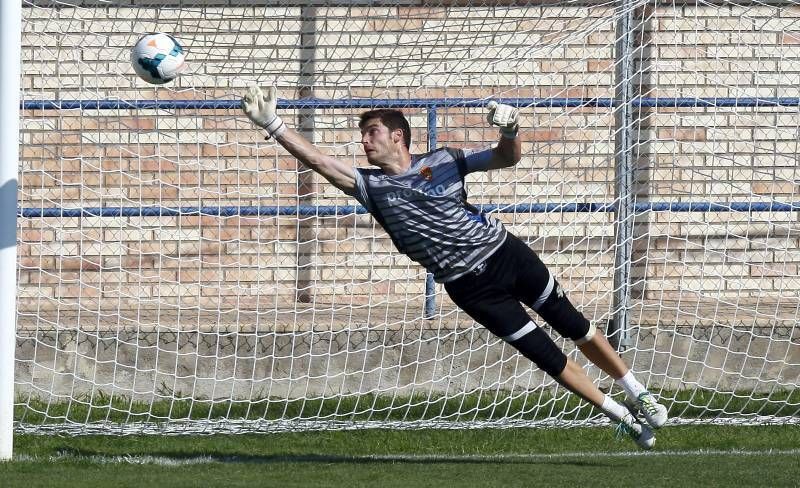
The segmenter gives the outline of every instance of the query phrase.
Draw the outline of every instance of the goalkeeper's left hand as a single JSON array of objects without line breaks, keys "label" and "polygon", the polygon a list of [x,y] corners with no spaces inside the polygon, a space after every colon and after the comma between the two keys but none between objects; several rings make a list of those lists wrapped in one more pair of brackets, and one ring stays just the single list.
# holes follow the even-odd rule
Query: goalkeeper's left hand
[{"label": "goalkeeper's left hand", "polygon": [[519,110],[512,106],[499,103],[495,101],[490,101],[487,105],[489,112],[487,119],[489,123],[499,127],[501,136],[512,139],[517,137],[519,126],[518,122],[519,114]]},{"label": "goalkeeper's left hand", "polygon": [[269,87],[266,95],[257,85],[251,85],[241,101],[241,108],[245,113],[253,122],[266,130],[268,135],[267,139],[281,135],[287,129],[281,118],[277,114],[277,90],[274,85]]}]

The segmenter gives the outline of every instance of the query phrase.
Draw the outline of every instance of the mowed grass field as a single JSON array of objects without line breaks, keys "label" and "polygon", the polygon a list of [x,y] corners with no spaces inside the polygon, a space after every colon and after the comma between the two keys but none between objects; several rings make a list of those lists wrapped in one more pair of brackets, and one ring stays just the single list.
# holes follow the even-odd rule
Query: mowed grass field
[{"label": "mowed grass field", "polygon": [[174,436],[71,436],[16,435],[14,461],[0,464],[0,486],[5,487],[229,487],[250,486],[303,487],[507,487],[519,486],[620,487],[761,487],[800,486],[800,425],[726,426],[693,424],[666,427],[657,432],[657,445],[652,451],[639,451],[630,439],[615,439],[612,427],[455,430],[374,430],[242,435]]}]

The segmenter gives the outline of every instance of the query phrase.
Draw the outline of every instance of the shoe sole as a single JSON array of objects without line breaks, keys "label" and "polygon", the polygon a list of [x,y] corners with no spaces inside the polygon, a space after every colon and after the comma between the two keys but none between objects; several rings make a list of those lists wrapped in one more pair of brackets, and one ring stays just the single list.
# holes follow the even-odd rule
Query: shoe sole
[{"label": "shoe sole", "polygon": [[664,421],[659,424],[650,421],[644,413],[635,405],[630,404],[626,401],[622,403],[628,410],[640,423],[645,424],[649,426],[654,429],[658,429],[665,425],[668,419],[664,419]]},{"label": "shoe sole", "polygon": [[[645,450],[649,450],[653,448],[656,440],[655,435],[652,430],[640,421],[634,416],[641,429],[641,434],[640,432],[638,439],[629,434],[629,437],[635,442],[637,446]],[[647,439],[647,441],[642,441],[643,437]]]}]

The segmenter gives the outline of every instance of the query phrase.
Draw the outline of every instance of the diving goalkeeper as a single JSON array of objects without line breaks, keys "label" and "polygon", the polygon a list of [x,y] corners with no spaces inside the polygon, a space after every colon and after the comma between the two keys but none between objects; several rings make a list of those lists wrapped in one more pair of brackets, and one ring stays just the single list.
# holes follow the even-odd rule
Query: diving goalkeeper
[{"label": "diving goalkeeper", "polygon": [[[667,409],[638,381],[604,336],[571,304],[558,282],[534,252],[521,240],[506,230],[499,221],[484,214],[467,202],[464,177],[469,173],[511,167],[521,160],[521,144],[518,135],[518,110],[511,106],[489,101],[488,123],[499,127],[500,137],[496,147],[484,150],[442,148],[420,155],[410,154],[411,136],[409,124],[401,111],[384,109],[367,111],[360,116],[361,143],[368,162],[377,168],[356,168],[323,153],[297,132],[288,128],[277,113],[277,94],[274,86],[265,92],[252,86],[242,99],[241,107],[250,119],[306,166],[323,176],[331,184],[359,201],[383,227],[399,251],[426,268],[445,289],[454,302],[474,319],[515,348],[569,390],[600,409],[642,448],[651,449],[656,438],[649,427],[658,428],[667,422]],[[624,406],[598,389],[580,366],[565,355],[545,332],[534,323],[523,304],[533,310],[560,334],[571,339],[589,360],[613,378],[627,394]]]}]

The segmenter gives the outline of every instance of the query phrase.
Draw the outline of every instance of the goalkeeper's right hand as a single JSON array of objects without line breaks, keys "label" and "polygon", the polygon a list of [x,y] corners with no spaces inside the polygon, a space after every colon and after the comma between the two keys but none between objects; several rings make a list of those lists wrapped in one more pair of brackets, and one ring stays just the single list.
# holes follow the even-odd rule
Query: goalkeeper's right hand
[{"label": "goalkeeper's right hand", "polygon": [[286,126],[282,120],[277,114],[277,91],[275,86],[270,86],[267,96],[258,86],[251,85],[241,101],[241,106],[246,115],[257,125],[265,129],[268,134],[267,139],[278,136],[286,130]]},{"label": "goalkeeper's right hand", "polygon": [[499,127],[502,136],[508,138],[513,139],[517,137],[519,126],[518,122],[519,114],[519,110],[513,106],[501,104],[493,100],[487,104],[489,111],[487,118],[489,123]]}]

